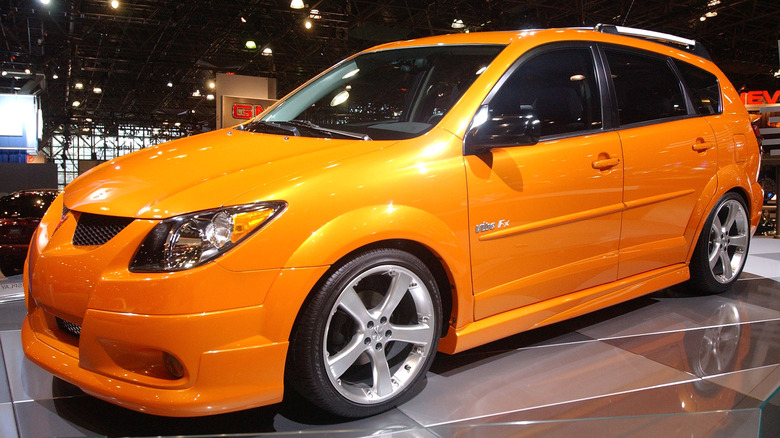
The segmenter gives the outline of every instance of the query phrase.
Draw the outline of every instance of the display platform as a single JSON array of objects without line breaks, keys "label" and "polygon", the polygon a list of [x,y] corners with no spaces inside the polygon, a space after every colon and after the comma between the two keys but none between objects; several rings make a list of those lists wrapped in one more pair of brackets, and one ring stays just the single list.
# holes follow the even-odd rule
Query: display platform
[{"label": "display platform", "polygon": [[[775,437],[780,435],[780,239],[754,238],[744,273],[731,292],[715,296],[691,297],[670,288],[587,316],[498,341],[457,355],[438,355],[428,376],[427,385],[417,397],[397,409],[374,417],[350,422],[321,413],[295,396],[277,405],[209,417],[179,419],[145,415],[103,402],[52,376],[24,358],[19,329],[25,312],[22,300],[0,303],[0,340],[3,358],[0,368],[0,406],[0,437],[197,435],[274,433],[278,435],[345,436],[469,436],[494,438],[511,435],[544,436],[616,437],[620,436]],[[0,285],[17,280],[0,278]]]}]

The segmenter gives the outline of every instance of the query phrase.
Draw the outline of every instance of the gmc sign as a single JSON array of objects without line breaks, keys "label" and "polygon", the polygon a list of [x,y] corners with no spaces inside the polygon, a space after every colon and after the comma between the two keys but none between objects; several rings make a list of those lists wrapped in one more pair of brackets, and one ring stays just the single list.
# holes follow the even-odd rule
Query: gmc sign
[{"label": "gmc sign", "polygon": [[260,105],[244,104],[237,103],[232,106],[232,117],[235,119],[250,119],[263,112],[264,108]]}]

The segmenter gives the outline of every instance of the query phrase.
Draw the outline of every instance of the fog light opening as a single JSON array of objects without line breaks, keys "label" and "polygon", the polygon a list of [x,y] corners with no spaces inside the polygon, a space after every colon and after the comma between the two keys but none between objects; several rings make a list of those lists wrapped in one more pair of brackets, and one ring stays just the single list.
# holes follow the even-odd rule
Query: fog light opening
[{"label": "fog light opening", "polygon": [[167,370],[170,375],[176,379],[181,379],[184,375],[184,368],[180,361],[170,354],[168,353],[163,353],[163,360]]}]

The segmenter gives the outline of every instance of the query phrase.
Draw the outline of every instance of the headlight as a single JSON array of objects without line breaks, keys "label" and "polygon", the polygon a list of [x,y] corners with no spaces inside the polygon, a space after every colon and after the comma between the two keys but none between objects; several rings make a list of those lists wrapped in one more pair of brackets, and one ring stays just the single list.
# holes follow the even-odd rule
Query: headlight
[{"label": "headlight", "polygon": [[152,229],[140,246],[130,264],[129,270],[133,272],[165,272],[185,270],[199,266],[222,255],[248,236],[259,230],[286,208],[286,202],[275,201],[221,208],[174,217],[164,220]]}]

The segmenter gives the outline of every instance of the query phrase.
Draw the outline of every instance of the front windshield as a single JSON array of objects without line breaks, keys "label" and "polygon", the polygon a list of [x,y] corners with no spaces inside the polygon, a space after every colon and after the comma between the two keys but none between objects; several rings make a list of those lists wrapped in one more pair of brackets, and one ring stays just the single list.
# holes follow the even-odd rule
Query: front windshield
[{"label": "front windshield", "polygon": [[273,133],[323,137],[353,138],[398,140],[418,136],[432,128],[456,102],[504,47],[495,45],[463,45],[459,46],[438,46],[385,50],[362,54],[335,67],[329,72],[296,93],[256,120],[245,125],[245,129]]}]

